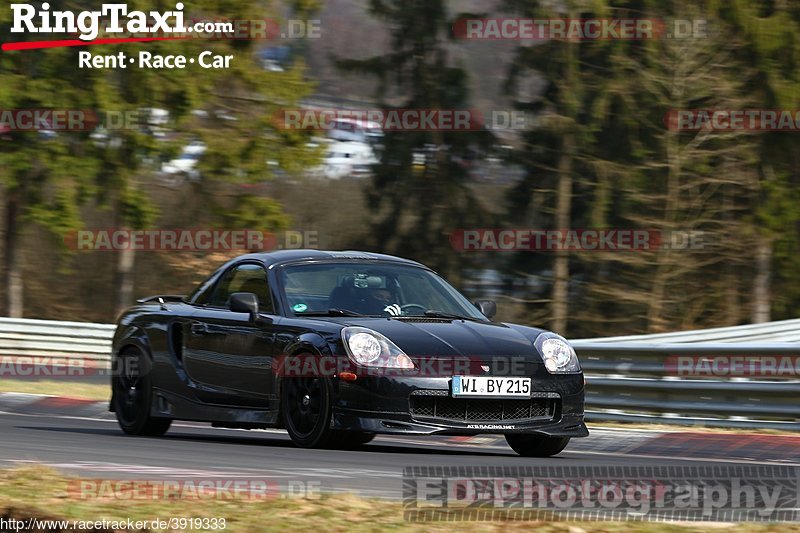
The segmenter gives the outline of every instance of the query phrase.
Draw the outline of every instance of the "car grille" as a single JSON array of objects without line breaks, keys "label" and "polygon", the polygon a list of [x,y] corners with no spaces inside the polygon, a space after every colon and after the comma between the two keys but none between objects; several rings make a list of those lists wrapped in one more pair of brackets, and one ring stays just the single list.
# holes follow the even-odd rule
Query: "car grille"
[{"label": "car grille", "polygon": [[476,421],[500,421],[542,419],[551,419],[555,417],[559,399],[552,397],[539,397],[527,399],[504,399],[500,400],[452,398],[446,391],[415,391],[410,396],[410,410],[412,417],[423,418],[432,418],[448,420],[469,422]]}]

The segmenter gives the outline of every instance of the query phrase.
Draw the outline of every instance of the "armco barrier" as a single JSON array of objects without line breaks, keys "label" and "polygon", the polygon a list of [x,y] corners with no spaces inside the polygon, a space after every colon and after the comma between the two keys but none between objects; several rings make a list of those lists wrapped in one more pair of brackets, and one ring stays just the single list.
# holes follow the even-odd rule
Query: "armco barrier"
[{"label": "armco barrier", "polygon": [[[800,430],[800,379],[716,378],[712,379],[688,378],[672,375],[665,364],[670,357],[763,356],[781,356],[800,357],[800,342],[702,342],[706,339],[724,336],[736,341],[742,336],[774,339],[781,334],[796,335],[798,321],[784,321],[770,324],[743,326],[741,335],[733,328],[648,336],[579,340],[572,342],[580,357],[587,381],[587,419],[594,420]],[[0,318],[0,358],[12,356],[65,358],[78,357],[108,363],[115,325]],[[655,338],[662,342],[646,342]]]},{"label": "armco barrier", "polygon": [[609,420],[635,422],[800,430],[800,380],[797,375],[778,378],[769,376],[687,377],[676,375],[674,362],[679,357],[712,360],[717,357],[786,357],[796,362],[800,356],[800,343],[708,343],[704,342],[675,344],[647,343],[606,343],[575,341],[574,346],[580,358],[587,381],[587,419],[592,420]]},{"label": "armco barrier", "polygon": [[111,342],[115,328],[115,325],[74,322],[65,322],[23,319],[0,318],[0,356],[65,358],[72,357],[108,362],[110,357]]}]

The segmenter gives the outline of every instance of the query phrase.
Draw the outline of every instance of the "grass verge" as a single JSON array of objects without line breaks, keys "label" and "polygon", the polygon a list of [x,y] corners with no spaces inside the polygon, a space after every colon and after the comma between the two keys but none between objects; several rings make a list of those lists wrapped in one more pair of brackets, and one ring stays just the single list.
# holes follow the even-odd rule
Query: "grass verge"
[{"label": "grass verge", "polygon": [[351,495],[331,495],[313,499],[275,498],[259,501],[204,499],[198,500],[135,501],[114,499],[79,499],[70,490],[70,482],[78,479],[66,477],[51,469],[42,467],[27,467],[20,469],[0,470],[0,517],[22,520],[32,518],[55,520],[113,521],[167,519],[175,517],[190,518],[226,518],[226,533],[293,530],[305,531],[323,528],[326,532],[377,531],[490,532],[534,530],[548,532],[584,533],[620,531],[665,533],[672,532],[700,532],[715,529],[760,533],[781,533],[800,532],[800,524],[681,524],[630,522],[444,522],[410,523],[403,520],[402,503],[362,499]]},{"label": "grass verge", "polygon": [[30,380],[18,379],[12,380],[0,379],[0,392],[7,392],[49,395],[105,401],[110,400],[110,384],[105,384],[83,383],[66,380]]}]

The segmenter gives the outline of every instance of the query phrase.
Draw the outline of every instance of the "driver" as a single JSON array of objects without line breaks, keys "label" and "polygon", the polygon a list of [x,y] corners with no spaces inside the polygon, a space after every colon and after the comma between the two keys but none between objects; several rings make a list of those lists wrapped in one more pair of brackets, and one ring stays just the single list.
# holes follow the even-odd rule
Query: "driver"
[{"label": "driver", "polygon": [[400,305],[394,302],[392,292],[384,288],[370,290],[370,302],[372,307],[379,313],[386,313],[392,316],[399,316],[402,312]]}]

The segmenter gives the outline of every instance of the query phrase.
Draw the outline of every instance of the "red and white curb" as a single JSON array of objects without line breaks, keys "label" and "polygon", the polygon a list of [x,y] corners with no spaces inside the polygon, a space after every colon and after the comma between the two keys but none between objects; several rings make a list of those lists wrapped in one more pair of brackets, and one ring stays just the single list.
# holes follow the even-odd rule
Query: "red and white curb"
[{"label": "red and white curb", "polygon": [[[626,430],[624,436],[614,429],[598,428],[591,428],[589,438],[573,439],[568,447],[568,451],[588,451],[600,453],[625,453],[665,434],[664,432],[647,430]],[[455,436],[447,438],[448,442],[455,445],[484,448],[507,447],[505,439],[502,435],[477,435],[475,436]]]},{"label": "red and white curb", "polygon": [[[671,431],[616,428],[590,427],[590,436],[586,438],[573,439],[565,452],[576,452],[602,454],[648,456],[681,459],[709,459],[800,464],[800,436],[738,433],[717,433],[710,431]],[[448,437],[447,442],[454,445],[478,448],[499,448],[506,447],[505,439],[498,435],[480,435],[468,437]]]},{"label": "red and white curb", "polygon": [[61,416],[78,417],[82,418],[113,419],[113,414],[108,411],[109,405],[107,401],[100,401],[87,399],[22,393],[0,393],[0,412],[18,414]]}]

